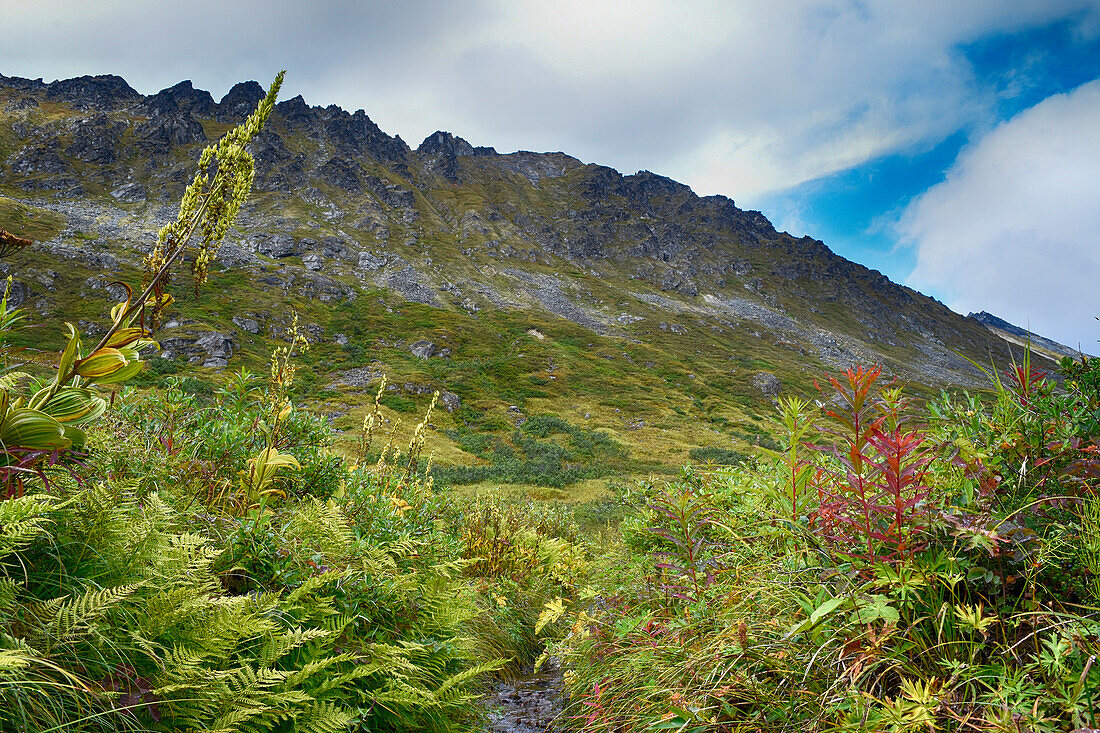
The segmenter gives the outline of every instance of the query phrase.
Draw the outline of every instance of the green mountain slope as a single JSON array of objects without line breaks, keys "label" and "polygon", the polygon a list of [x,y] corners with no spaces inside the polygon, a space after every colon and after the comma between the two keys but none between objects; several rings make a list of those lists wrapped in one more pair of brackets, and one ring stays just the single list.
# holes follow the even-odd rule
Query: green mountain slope
[{"label": "green mountain slope", "polygon": [[[780,389],[809,393],[814,376],[859,362],[879,362],[889,372],[922,388],[983,384],[984,377],[965,359],[1005,361],[1008,346],[979,323],[834,253],[818,241],[777,232],[764,216],[721,196],[699,197],[677,182],[645,171],[629,176],[558,153],[499,153],[438,131],[415,149],[381,131],[364,113],[309,106],[299,97],[283,102],[252,149],[257,161],[256,187],[201,296],[177,282],[175,316],[156,335],[167,356],[148,379],[188,370],[208,382],[227,369],[264,370],[271,345],[284,337],[294,309],[314,342],[301,398],[353,433],[382,373],[390,378],[384,413],[411,426],[435,389],[444,391],[431,443],[445,480],[539,484],[538,496],[582,495],[612,475],[667,471],[690,456],[723,456],[766,438],[772,400]],[[51,83],[0,76],[0,227],[36,239],[35,248],[1,264],[14,277],[14,296],[43,317],[34,339],[47,347],[60,341],[60,320],[72,320],[93,333],[121,291],[112,281],[137,281],[142,254],[169,219],[202,147],[245,116],[263,93],[256,82],[239,83],[219,102],[187,82],[144,98],[116,76],[85,77]]]}]

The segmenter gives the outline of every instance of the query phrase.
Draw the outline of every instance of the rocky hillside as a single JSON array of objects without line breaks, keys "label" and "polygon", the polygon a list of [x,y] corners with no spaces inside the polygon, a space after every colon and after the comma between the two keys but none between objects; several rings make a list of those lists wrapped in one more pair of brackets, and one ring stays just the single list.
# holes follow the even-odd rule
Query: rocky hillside
[{"label": "rocky hillside", "polygon": [[[443,462],[476,466],[492,465],[496,443],[478,443],[469,436],[504,436],[533,415],[552,411],[577,430],[608,430],[635,460],[657,466],[681,461],[692,447],[730,448],[756,441],[766,430],[770,402],[781,388],[808,392],[812,376],[857,362],[877,362],[902,379],[930,387],[980,384],[984,378],[963,357],[1004,360],[1009,346],[979,323],[830,251],[822,242],[778,232],[760,212],[742,210],[724,196],[697,197],[688,187],[648,171],[628,175],[560,153],[500,152],[436,131],[415,149],[379,129],[364,112],[312,106],[299,97],[282,102],[254,148],[257,190],[221,252],[211,287],[196,297],[180,282],[176,317],[156,335],[167,353],[165,373],[186,361],[206,370],[261,366],[272,340],[282,337],[294,307],[315,341],[307,398],[350,428],[371,382],[384,372],[391,374],[393,414],[415,408],[433,388],[445,390],[447,416],[437,424]],[[132,278],[158,227],[169,220],[201,148],[244,118],[264,94],[257,82],[238,83],[219,101],[186,81],[147,97],[113,75],[48,82],[0,76],[0,227],[36,239],[35,251],[4,261],[19,300],[50,319],[66,317],[94,333],[119,289],[112,281]]]},{"label": "rocky hillside", "polygon": [[1072,348],[1019,327],[983,310],[982,312],[968,314],[968,318],[974,319],[981,323],[997,335],[1015,346],[1022,348],[1026,345],[1033,351],[1054,360],[1059,360],[1064,357],[1079,358],[1084,354],[1079,348]]}]

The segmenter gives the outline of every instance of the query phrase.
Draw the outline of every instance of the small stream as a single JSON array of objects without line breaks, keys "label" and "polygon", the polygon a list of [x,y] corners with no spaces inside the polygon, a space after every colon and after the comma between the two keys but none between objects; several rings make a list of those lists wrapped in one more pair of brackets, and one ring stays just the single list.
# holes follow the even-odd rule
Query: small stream
[{"label": "small stream", "polygon": [[493,691],[483,698],[482,704],[486,709],[489,723],[485,733],[541,733],[558,730],[553,723],[563,709],[564,695],[562,672],[552,659],[537,673],[528,673],[513,680],[500,682]]}]

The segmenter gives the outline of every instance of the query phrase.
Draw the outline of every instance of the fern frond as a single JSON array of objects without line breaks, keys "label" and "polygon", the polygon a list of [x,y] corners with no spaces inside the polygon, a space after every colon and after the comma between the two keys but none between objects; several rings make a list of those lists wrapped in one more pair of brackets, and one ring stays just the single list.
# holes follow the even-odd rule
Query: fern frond
[{"label": "fern frond", "polygon": [[0,557],[7,555],[30,543],[44,531],[49,520],[48,513],[56,507],[56,500],[46,495],[35,494],[11,498],[0,501]]},{"label": "fern frond", "polygon": [[345,733],[354,720],[354,716],[330,702],[317,702],[309,711],[296,720],[295,729],[297,733]]},{"label": "fern frond", "polygon": [[297,627],[286,632],[269,636],[265,641],[257,660],[260,665],[265,667],[270,666],[289,652],[312,641],[330,636],[330,632],[323,629],[304,629]]},{"label": "fern frond", "polygon": [[483,676],[498,671],[504,667],[503,659],[481,664],[461,671],[445,679],[432,694],[437,700],[448,705],[465,704],[479,696],[475,693],[463,690]]},{"label": "fern frond", "polygon": [[96,622],[101,619],[117,604],[130,596],[140,587],[142,583],[134,583],[115,587],[86,592],[74,598],[59,598],[38,606],[42,613],[40,617],[43,632],[48,640],[47,653],[54,644],[66,642],[95,632]]}]

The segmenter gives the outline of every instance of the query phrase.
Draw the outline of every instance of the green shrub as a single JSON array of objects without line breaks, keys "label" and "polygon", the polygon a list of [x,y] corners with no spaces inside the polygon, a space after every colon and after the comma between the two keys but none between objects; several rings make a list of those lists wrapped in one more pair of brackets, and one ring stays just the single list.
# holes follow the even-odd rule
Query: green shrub
[{"label": "green shrub", "polygon": [[555,648],[567,666],[568,718],[583,730],[1068,730],[1094,727],[1100,630],[1091,612],[1100,597],[1100,511],[1095,497],[1100,475],[1095,397],[1084,377],[1061,394],[1025,361],[997,380],[990,398],[945,395],[924,413],[914,411],[898,388],[879,386],[877,370],[854,370],[830,383],[838,395],[824,394],[826,427],[808,401],[787,398],[779,430],[788,437],[782,451],[763,452],[761,460],[702,475],[686,474],[667,488],[619,493],[634,510],[621,524],[624,543],[611,546],[593,574],[598,602],[578,603],[546,618],[565,637]]},{"label": "green shrub", "polygon": [[726,449],[707,446],[709,447],[693,448],[689,450],[689,456],[694,461],[702,463],[709,463],[723,465],[735,465],[744,460],[745,456],[739,452],[731,449]]},{"label": "green shrub", "polygon": [[416,404],[413,400],[403,396],[395,394],[389,394],[384,396],[380,399],[380,403],[395,411],[403,413],[416,413]]}]

